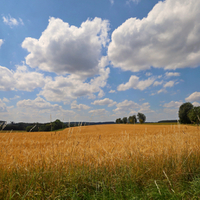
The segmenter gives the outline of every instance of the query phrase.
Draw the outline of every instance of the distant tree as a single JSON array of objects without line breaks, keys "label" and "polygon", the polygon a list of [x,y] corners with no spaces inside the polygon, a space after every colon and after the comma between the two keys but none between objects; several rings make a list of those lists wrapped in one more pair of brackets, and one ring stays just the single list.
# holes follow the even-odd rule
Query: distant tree
[{"label": "distant tree", "polygon": [[200,106],[198,107],[193,107],[188,113],[188,118],[190,119],[191,123],[194,123],[199,124],[200,120]]},{"label": "distant tree", "polygon": [[137,116],[138,119],[141,124],[145,122],[146,120],[146,116],[142,113],[138,113]]},{"label": "distant tree", "polygon": [[123,117],[122,121],[125,125],[128,121],[127,117]]},{"label": "distant tree", "polygon": [[187,103],[184,103],[180,106],[179,111],[179,117],[180,123],[185,124],[190,124],[191,122],[188,116],[188,115],[190,111],[191,110],[193,109],[193,105],[189,102],[185,102]]},{"label": "distant tree", "polygon": [[28,132],[32,131],[30,132],[38,132],[38,128],[37,125],[31,125],[33,126],[28,126],[26,127],[26,131]]},{"label": "distant tree", "polygon": [[63,125],[63,122],[62,122],[58,119],[56,120],[52,123],[52,130],[55,130],[62,129]]},{"label": "distant tree", "polygon": [[116,118],[116,123],[119,124],[120,124],[120,118],[118,118],[117,120]]},{"label": "distant tree", "polygon": [[49,122],[48,124],[44,124],[39,127],[39,131],[51,131],[51,124]]},{"label": "distant tree", "polygon": [[132,115],[134,116],[129,116],[128,121],[130,124],[134,124],[138,122],[137,121],[136,115]]}]

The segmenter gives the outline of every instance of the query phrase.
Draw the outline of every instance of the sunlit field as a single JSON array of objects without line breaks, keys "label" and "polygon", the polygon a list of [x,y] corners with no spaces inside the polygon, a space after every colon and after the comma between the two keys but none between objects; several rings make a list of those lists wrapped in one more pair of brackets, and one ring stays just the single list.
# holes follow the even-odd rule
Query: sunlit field
[{"label": "sunlit field", "polygon": [[[130,197],[138,193],[141,198],[145,194],[147,199],[155,198],[155,196],[166,198],[171,197],[165,195],[177,195],[176,197],[181,199],[185,195],[184,197],[189,199],[192,195],[199,195],[198,192],[181,193],[184,186],[176,183],[181,181],[190,183],[194,180],[199,182],[200,164],[200,129],[198,126],[176,125],[139,125],[118,124],[114,125],[106,125],[84,126],[69,128],[62,131],[52,132],[0,132],[0,199],[4,199],[30,198],[30,199],[58,197],[63,198],[87,199],[83,194],[90,194],[94,195],[98,193],[100,198],[105,189],[114,194],[108,193],[107,197],[115,199],[117,197],[126,198],[125,194],[119,192],[119,184],[123,188],[126,184],[125,179],[129,187],[136,187],[131,189]],[[55,184],[60,185],[60,191],[53,186]],[[153,186],[148,190],[148,184]],[[41,186],[45,181],[46,186]],[[98,194],[94,197],[98,200]],[[17,179],[13,178],[16,174]],[[143,193],[144,190],[149,192]]]}]

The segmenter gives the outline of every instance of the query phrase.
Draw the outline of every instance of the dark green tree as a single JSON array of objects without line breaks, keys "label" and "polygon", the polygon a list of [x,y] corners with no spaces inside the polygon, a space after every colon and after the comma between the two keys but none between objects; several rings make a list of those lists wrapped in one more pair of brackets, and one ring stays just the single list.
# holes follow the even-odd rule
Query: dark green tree
[{"label": "dark green tree", "polygon": [[134,124],[138,122],[137,121],[136,115],[132,115],[134,116],[129,116],[128,121],[130,124]]},{"label": "dark green tree", "polygon": [[142,113],[138,113],[137,116],[138,119],[141,124],[145,122],[146,120],[146,116]]},{"label": "dark green tree", "polygon": [[123,117],[122,121],[125,125],[128,121],[127,117]]},{"label": "dark green tree", "polygon": [[118,118],[117,120],[116,118],[116,123],[118,124],[122,123],[120,121],[120,118]]},{"label": "dark green tree", "polygon": [[200,120],[200,106],[198,107],[193,107],[188,113],[188,118],[190,119],[191,123],[194,123],[199,124]]},{"label": "dark green tree", "polygon": [[63,125],[63,122],[62,122],[58,119],[56,120],[52,123],[52,130],[55,130],[62,129]]},{"label": "dark green tree", "polygon": [[48,124],[44,124],[39,127],[39,131],[51,131],[51,124],[49,122]]},{"label": "dark green tree", "polygon": [[179,111],[179,119],[181,124],[190,124],[191,122],[188,116],[189,113],[192,108],[193,110],[193,105],[189,102],[185,102],[187,103],[184,103],[180,106]]}]

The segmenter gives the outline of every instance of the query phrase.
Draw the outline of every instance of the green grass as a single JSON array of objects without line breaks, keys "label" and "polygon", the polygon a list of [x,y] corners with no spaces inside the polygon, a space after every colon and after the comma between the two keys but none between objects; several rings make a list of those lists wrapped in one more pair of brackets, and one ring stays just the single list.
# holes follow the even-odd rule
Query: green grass
[{"label": "green grass", "polygon": [[50,167],[44,165],[39,167],[32,166],[28,170],[16,168],[11,170],[0,168],[0,199],[12,199],[16,200],[21,199],[114,199],[168,199],[200,199],[200,170],[199,155],[192,155],[187,159],[187,154],[183,154],[182,158],[183,162],[181,166],[176,162],[176,157],[171,157],[166,160],[159,160],[159,158],[151,158],[145,161],[141,157],[136,166],[134,159],[130,162],[123,161],[114,166],[115,167],[104,165],[96,168],[92,166],[78,165],[71,163],[63,163],[59,167],[58,165]]}]

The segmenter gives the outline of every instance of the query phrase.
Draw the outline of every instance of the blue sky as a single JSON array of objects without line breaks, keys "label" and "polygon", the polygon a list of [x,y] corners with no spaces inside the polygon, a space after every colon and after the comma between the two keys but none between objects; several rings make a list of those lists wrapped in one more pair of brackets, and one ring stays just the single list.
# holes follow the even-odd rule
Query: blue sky
[{"label": "blue sky", "polygon": [[178,110],[181,104],[188,101],[200,107],[200,92],[199,88],[200,62],[200,0],[167,0],[163,1],[149,0],[70,0],[63,1],[59,0],[17,0],[1,0],[0,6],[0,120],[19,122],[46,122],[57,119],[64,121],[113,121],[117,118],[128,116],[141,112],[145,114],[148,121],[155,121],[171,119],[178,119]]}]

